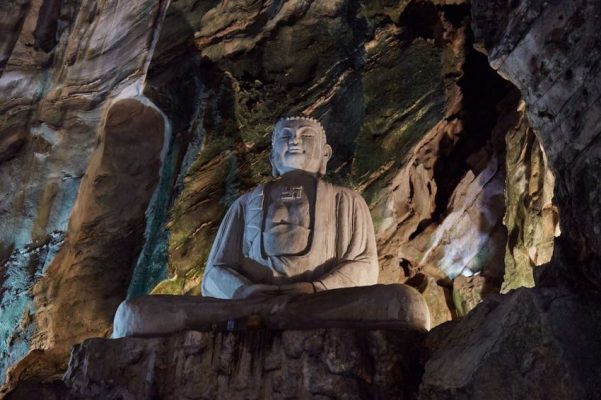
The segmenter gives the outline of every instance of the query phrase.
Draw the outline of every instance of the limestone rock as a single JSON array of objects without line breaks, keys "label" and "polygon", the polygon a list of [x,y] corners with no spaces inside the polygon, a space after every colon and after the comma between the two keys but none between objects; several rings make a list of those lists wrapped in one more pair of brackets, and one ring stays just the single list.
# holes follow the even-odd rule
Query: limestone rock
[{"label": "limestone rock", "polygon": [[517,287],[534,287],[534,268],[549,262],[553,254],[554,238],[559,235],[559,217],[557,208],[553,203],[553,191],[555,178],[549,168],[548,161],[543,148],[527,121],[525,113],[525,105],[521,104],[518,124],[506,135],[506,168],[507,174],[505,186],[506,200],[506,210],[503,222],[508,232],[507,249],[505,255],[505,270],[501,292],[506,292]]},{"label": "limestone rock", "polygon": [[[160,112],[142,97],[115,101],[108,110],[96,149],[93,153],[70,218],[67,237],[42,278],[38,280],[33,288],[36,311],[33,323],[27,320],[24,325],[31,332],[39,332],[31,343],[34,348],[22,362],[30,364],[39,364],[34,368],[21,368],[20,379],[26,380],[40,375],[45,376],[58,365],[65,364],[72,343],[87,337],[106,334],[118,305],[125,295],[131,274],[131,267],[143,238],[146,207],[154,189],[159,173],[161,153],[165,139],[165,121]],[[12,378],[8,384],[15,384],[19,380]],[[63,282],[57,287],[56,281]]]},{"label": "limestone rock", "polygon": [[552,398],[571,399],[586,399],[595,398],[601,388],[601,369],[597,356],[601,351],[601,344],[598,339],[601,334],[601,314],[598,300],[586,298],[565,289],[551,288],[522,288],[505,295],[495,295],[488,298],[463,319],[445,331],[445,336],[437,335],[438,340],[427,363],[419,394],[419,399],[548,399]]},{"label": "limestone rock", "polygon": [[456,317],[455,312],[455,308],[452,304],[452,291],[450,287],[453,282],[449,279],[439,279],[420,273],[405,283],[416,288],[422,295],[428,307],[430,314],[431,329]]},{"label": "limestone rock", "polygon": [[[110,294],[114,284],[127,285],[128,277],[114,278],[93,262],[89,264],[80,258],[76,266],[68,256],[56,261],[56,254],[70,236],[71,251],[81,247],[89,249],[97,238],[110,232],[96,233],[90,219],[84,229],[92,235],[79,238],[83,243],[74,243],[75,235],[67,233],[70,215],[82,214],[72,210],[78,193],[92,153],[100,138],[99,131],[108,103],[118,97],[124,98],[140,95],[156,36],[167,2],[151,0],[89,2],[78,0],[59,1],[28,1],[2,2],[0,8],[0,216],[0,381],[4,381],[5,368],[26,355],[29,350],[52,347],[55,340],[70,342],[63,350],[66,359],[75,332],[86,331],[85,325],[94,323],[86,317],[93,314],[109,314],[109,310],[93,306]],[[131,173],[130,183],[139,174],[159,175],[155,165],[154,171],[127,171],[127,167],[138,168],[145,164],[134,162],[135,148],[143,143],[130,143],[114,151],[130,159],[121,165],[120,177],[98,177],[97,185],[109,185]],[[61,322],[35,316],[36,312],[58,296],[64,299]],[[53,261],[64,265],[65,273],[54,274],[45,290],[35,290],[39,298],[35,306],[31,289],[48,270]],[[128,231],[125,224],[111,227],[110,234],[120,232],[114,237],[116,244],[124,243],[128,253],[139,246],[137,232],[132,231],[131,241],[122,242]],[[118,209],[109,211],[112,193],[105,192],[105,197],[92,200],[102,203],[105,211],[114,216]],[[133,188],[131,195],[153,192],[149,181],[142,180],[139,188]],[[148,199],[140,197],[129,205],[142,208],[142,221]],[[74,311],[68,307],[85,308],[92,307],[78,319],[72,317]],[[108,289],[98,299],[85,288]],[[132,188],[129,182],[119,195],[123,196]],[[122,250],[116,246],[110,249],[114,255]],[[107,326],[96,326],[93,330],[106,330]],[[119,147],[125,144],[115,137]]]},{"label": "limestone rock", "polygon": [[560,214],[561,238],[557,240],[553,258],[553,271],[576,287],[597,291],[601,289],[601,236],[598,229],[601,225],[600,188],[601,133],[598,128],[601,118],[601,39],[597,26],[597,17],[601,15],[601,4],[597,1],[548,2],[541,0],[525,0],[512,2],[477,0],[472,2],[473,27],[478,46],[487,53],[490,64],[519,88],[527,105],[527,114],[532,127],[540,138],[556,180],[555,197]]},{"label": "limestone rock", "polygon": [[421,372],[419,344],[421,337],[402,331],[369,331],[346,329],[320,329],[304,331],[255,331],[220,333],[190,331],[162,338],[90,339],[75,348],[64,380],[66,386],[75,398],[98,399],[216,399],[309,398],[360,399],[383,398],[408,399],[414,395]]},{"label": "limestone rock", "polygon": [[467,277],[462,275],[453,280],[453,291],[452,296],[456,311],[459,316],[465,316],[481,302],[486,295],[493,293],[495,293],[494,289],[491,290],[491,284],[487,285],[486,277],[482,275],[476,275]]}]

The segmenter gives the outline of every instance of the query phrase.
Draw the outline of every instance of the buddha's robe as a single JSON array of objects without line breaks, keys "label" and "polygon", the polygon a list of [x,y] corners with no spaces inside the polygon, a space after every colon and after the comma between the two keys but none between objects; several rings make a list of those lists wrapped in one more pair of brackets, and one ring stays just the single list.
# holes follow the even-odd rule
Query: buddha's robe
[{"label": "buddha's robe", "polygon": [[[202,296],[145,296],[122,302],[115,316],[113,337],[165,335],[187,329],[207,329],[216,325],[238,321],[244,326],[248,318],[259,318],[263,326],[272,329],[309,329],[323,327],[360,327],[374,329],[386,328],[420,330],[429,330],[430,316],[426,303],[415,289],[402,284],[376,285],[379,270],[373,226],[368,208],[361,196],[351,190],[317,180],[317,184],[308,190],[300,190],[298,186],[271,186],[268,191],[262,185],[239,198],[230,208],[221,225],[209,256],[202,284]],[[312,282],[318,294],[289,294],[241,299],[234,299],[237,290],[253,284],[283,285],[297,282]],[[285,197],[289,195],[298,204],[280,205],[268,201],[279,196]],[[298,192],[308,192],[304,199]]]},{"label": "buddha's robe", "polygon": [[313,225],[306,250],[295,254],[269,254],[265,245],[265,227],[266,199],[265,186],[261,185],[241,197],[230,207],[219,229],[207,262],[202,283],[202,295],[225,299],[233,298],[236,291],[242,287],[258,283],[280,285],[297,282],[312,282],[317,291],[376,284],[379,270],[374,232],[369,210],[363,198],[357,193],[349,189],[333,185],[317,179]]}]

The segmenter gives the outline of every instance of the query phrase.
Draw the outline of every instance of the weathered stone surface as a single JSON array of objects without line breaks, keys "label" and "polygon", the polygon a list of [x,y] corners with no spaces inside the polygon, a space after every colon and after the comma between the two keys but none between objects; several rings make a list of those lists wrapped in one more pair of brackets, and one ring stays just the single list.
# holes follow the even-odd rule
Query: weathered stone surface
[{"label": "weathered stone surface", "polygon": [[419,394],[419,399],[548,399],[552,398],[571,399],[591,399],[597,396],[601,387],[601,367],[597,358],[601,351],[601,343],[598,339],[601,334],[601,311],[599,300],[587,298],[565,289],[551,288],[526,289],[522,288],[505,295],[495,295],[488,298],[463,319],[448,329],[444,325],[445,335],[436,335],[437,342],[427,363]]},{"label": "weathered stone surface", "polygon": [[[87,331],[85,315],[111,313],[98,306],[109,293],[102,293],[101,288],[112,290],[111,275],[83,262],[72,266],[70,257],[62,257],[63,268],[72,272],[57,274],[47,281],[47,291],[35,290],[40,300],[35,307],[30,289],[47,271],[55,256],[65,241],[69,220],[72,210],[82,180],[99,136],[99,128],[108,102],[118,97],[129,97],[139,95],[167,1],[144,0],[127,2],[109,1],[99,3],[77,0],[49,1],[2,2],[0,6],[0,130],[0,251],[0,381],[4,380],[4,370],[25,355],[32,348],[49,349],[54,341],[75,337],[72,332]],[[81,319],[71,318],[74,311],[64,307],[61,322],[34,316],[38,310],[49,305],[45,302],[60,296],[72,296],[67,302],[80,308],[90,307]],[[142,208],[142,218],[147,198],[131,200]],[[66,340],[63,357],[67,357],[72,341]],[[109,208],[110,198],[93,199],[105,203],[105,210]],[[134,248],[141,243],[130,242],[124,246]],[[93,330],[106,330],[107,326],[96,326]],[[85,288],[98,287],[92,294]],[[84,230],[93,231],[93,225],[87,225]],[[83,246],[88,248],[95,234]],[[122,170],[123,175],[137,172]],[[46,331],[52,325],[52,334]],[[132,240],[141,239],[134,234]]]},{"label": "weathered stone surface", "polygon": [[420,273],[407,281],[407,284],[416,288],[422,295],[429,309],[431,321],[431,327],[435,327],[445,322],[452,320],[456,315],[455,308],[452,301],[452,288],[453,280],[440,278],[439,279]]},{"label": "weathered stone surface", "polygon": [[190,331],[162,338],[88,339],[75,348],[64,381],[72,396],[90,399],[217,399],[311,398],[350,399],[408,399],[414,396],[421,373],[419,342],[421,336],[401,331],[372,331],[341,329],[320,329],[305,331],[254,331],[227,333],[215,333]]},{"label": "weathered stone surface", "polygon": [[453,280],[453,290],[452,294],[453,302],[457,315],[464,316],[473,309],[488,295],[498,292],[498,288],[488,282],[486,276],[482,275],[464,276],[462,275]]},{"label": "weathered stone surface", "polygon": [[[469,250],[450,263],[451,269],[478,273],[499,288],[505,238],[501,229],[500,183],[540,182],[538,198],[522,206],[519,194],[512,192],[505,221],[516,242],[507,244],[507,263],[543,262],[549,254],[548,182],[521,172],[521,165],[539,165],[543,153],[526,151],[514,169],[496,140],[507,132],[522,134],[523,122],[503,123],[503,118],[516,110],[499,103],[509,89],[471,48],[468,5],[463,0],[407,1],[210,1],[180,0],[171,2],[163,25],[166,1],[92,2],[77,0],[25,0],[0,3],[0,337],[0,370],[17,361],[30,350],[33,337],[47,360],[46,367],[35,361],[42,353],[32,352],[23,366],[14,370],[15,380],[53,375],[64,366],[68,342],[82,340],[68,332],[109,331],[108,319],[96,320],[94,329],[83,326],[90,322],[62,318],[62,327],[37,315],[29,289],[55,263],[70,264],[70,258],[54,258],[61,247],[77,245],[65,238],[70,217],[109,100],[144,92],[168,117],[174,134],[165,155],[159,189],[149,205],[144,248],[129,292],[133,296],[149,293],[198,293],[204,264],[219,221],[234,198],[271,175],[266,159],[271,123],[286,111],[317,116],[332,133],[336,157],[327,179],[360,191],[368,201],[377,230],[382,282],[415,282],[440,312],[440,322],[456,312],[447,297],[452,286],[437,266],[458,248],[446,244],[470,236]],[[579,262],[561,263],[576,285],[595,281],[598,248],[598,179],[597,131],[598,36],[594,22],[598,4],[581,0],[568,4],[526,0],[519,2],[473,1],[475,33],[481,48],[487,48],[494,67],[518,85],[526,101],[528,116],[557,176],[560,210],[570,213],[562,228],[569,243],[554,255]],[[44,282],[49,293],[38,291],[40,310],[47,309],[46,300],[59,296],[64,283],[81,284],[82,290],[71,289],[74,307],[94,307],[101,290],[89,294],[85,287],[113,288],[109,275],[96,270],[89,277],[55,274]],[[504,288],[530,283],[531,269],[506,270]],[[63,361],[46,346],[48,337],[61,342],[64,333]],[[129,272],[134,266],[136,244],[131,241]],[[522,149],[519,135],[508,141],[513,150]],[[481,296],[482,285],[474,285],[466,295]],[[538,237],[542,223],[540,241],[529,242],[527,231]],[[425,287],[412,278],[427,275]],[[427,263],[414,256],[428,253]],[[506,181],[502,174],[506,164],[510,170]]]},{"label": "weathered stone surface", "polygon": [[159,175],[161,153],[165,139],[166,122],[161,113],[144,98],[131,98],[116,101],[110,105],[95,149],[80,187],[78,196],[73,208],[65,241],[43,277],[37,281],[33,289],[36,313],[33,322],[25,320],[25,326],[30,325],[36,337],[30,342],[34,350],[21,362],[38,365],[34,368],[22,368],[8,380],[8,387],[17,382],[48,373],[65,362],[72,344],[91,336],[106,335],[117,306],[125,295],[131,275],[133,264],[143,239],[145,212]]},{"label": "weathered stone surface", "polygon": [[559,235],[559,217],[557,208],[553,203],[554,176],[550,170],[547,158],[539,141],[528,123],[525,113],[525,104],[521,103],[519,123],[506,135],[506,180],[505,184],[506,204],[506,211],[503,222],[508,232],[507,249],[505,255],[505,270],[501,291],[505,293],[519,287],[531,287],[535,285],[534,268],[550,262],[553,252],[554,238]]},{"label": "weathered stone surface", "polygon": [[540,138],[556,180],[555,196],[560,213],[561,238],[557,242],[553,257],[554,271],[559,271],[563,279],[570,281],[572,285],[598,291],[601,286],[601,236],[599,230],[601,226],[600,187],[601,134],[599,127],[601,116],[601,36],[597,27],[597,19],[601,14],[601,3],[594,1],[550,2],[539,0],[525,0],[513,2],[477,0],[472,2],[474,34],[481,48],[487,52],[491,65],[519,88],[527,105],[528,119]]},{"label": "weathered stone surface", "polygon": [[[108,109],[97,146],[92,155],[71,214],[65,242],[48,268],[46,275],[37,282],[33,290],[36,307],[36,328],[44,335],[32,343],[39,346],[69,348],[73,343],[86,337],[106,334],[106,327],[110,325],[117,306],[125,294],[131,277],[131,269],[143,239],[146,209],[159,175],[161,153],[165,139],[166,122],[161,113],[144,98],[131,98],[115,101]],[[90,297],[84,302],[78,296],[82,291]],[[58,289],[53,288],[56,281],[64,281]],[[73,315],[77,316],[78,323],[72,323]]]}]

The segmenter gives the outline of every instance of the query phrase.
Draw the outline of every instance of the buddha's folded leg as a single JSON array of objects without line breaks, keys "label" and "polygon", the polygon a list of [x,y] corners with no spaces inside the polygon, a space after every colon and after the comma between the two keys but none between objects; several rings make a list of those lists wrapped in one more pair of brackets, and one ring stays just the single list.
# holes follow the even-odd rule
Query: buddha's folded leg
[{"label": "buddha's folded leg", "polygon": [[236,300],[227,300],[208,297],[189,296],[149,295],[122,302],[118,308],[114,319],[113,338],[132,336],[151,336],[164,335],[185,330],[207,330],[213,325],[253,315],[265,315],[278,312],[285,307],[289,300],[290,296],[281,296],[269,298],[256,298]]},{"label": "buddha's folded leg", "polygon": [[208,297],[190,296],[166,296],[162,295],[144,296],[121,303],[115,315],[113,337],[165,335],[184,330],[208,330],[213,325],[257,315],[269,329],[309,329],[326,327],[405,328],[416,330],[426,330],[430,328],[430,316],[428,308],[422,296],[414,289],[408,286],[399,284],[391,284],[335,289],[308,295],[263,297],[237,300],[225,300]]},{"label": "buddha's folded leg", "polygon": [[388,285],[378,284],[379,285],[345,288],[323,291],[315,294],[298,296],[288,303],[281,312],[268,316],[267,326],[281,329],[296,329],[326,327],[357,327],[376,328],[395,327],[419,330],[430,330],[430,315],[427,305],[419,292],[413,288],[402,284],[392,284]]}]

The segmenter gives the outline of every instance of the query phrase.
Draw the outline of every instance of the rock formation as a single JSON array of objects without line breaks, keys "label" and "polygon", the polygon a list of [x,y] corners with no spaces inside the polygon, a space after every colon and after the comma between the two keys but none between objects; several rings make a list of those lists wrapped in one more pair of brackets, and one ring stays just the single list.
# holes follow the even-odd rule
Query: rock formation
[{"label": "rock formation", "polygon": [[[474,31],[480,47],[487,52],[490,64],[519,87],[526,103],[527,115],[544,148],[555,177],[557,203],[560,213],[561,233],[550,264],[533,276],[541,287],[511,291],[505,296],[497,295],[486,300],[464,319],[451,326],[430,333],[429,337],[432,353],[427,363],[419,394],[420,399],[512,398],[517,399],[544,399],[548,398],[587,399],[597,397],[601,373],[597,360],[600,351],[597,339],[600,327],[598,288],[598,235],[594,234],[598,216],[599,186],[590,182],[598,182],[599,131],[597,122],[601,103],[596,84],[599,78],[599,35],[594,28],[596,16],[601,15],[601,6],[596,2],[579,1],[570,3],[526,1],[512,3],[481,1],[472,3]],[[550,179],[539,175],[537,184],[521,195],[529,202],[538,198],[543,223],[539,232],[525,236],[532,243],[549,236],[554,230],[544,226],[545,187]],[[533,274],[518,263],[510,264],[511,270],[525,284]],[[521,243],[516,249],[528,243],[517,235],[510,234],[509,246]],[[538,253],[528,251],[528,257],[534,265]],[[549,254],[543,250],[543,258]]]},{"label": "rock formation", "polygon": [[158,177],[165,130],[165,121],[154,108],[134,100],[113,100],[139,96],[166,5],[164,1],[137,1],[118,7],[111,1],[97,5],[91,2],[25,1],[1,4],[2,26],[2,52],[0,87],[0,189],[0,258],[1,262],[0,339],[0,375],[30,351],[37,362],[31,362],[25,375],[43,376],[53,372],[57,363],[64,367],[74,340],[108,332],[113,310],[126,293],[131,275],[131,269],[143,240],[146,208]]},{"label": "rock formation", "polygon": [[287,398],[338,398],[341,394],[348,399],[384,398],[407,399],[416,391],[421,365],[419,345],[421,338],[418,334],[406,336],[396,331],[367,331],[347,329],[323,329],[311,331],[267,331],[219,333],[188,332],[166,338],[93,339],[85,342],[75,350],[65,380],[66,391],[62,392],[75,398],[96,399],[147,399],[151,398],[174,399],[214,399],[219,398],[238,399]]},{"label": "rock formation", "polygon": [[507,295],[497,295],[490,297],[465,318],[449,330],[431,333],[430,340],[434,348],[426,366],[419,392],[419,399],[548,399],[552,398],[571,399],[590,399],[596,396],[600,388],[601,368],[597,360],[601,349],[597,338],[601,332],[601,318],[598,301],[585,298],[566,289],[546,288],[525,289],[521,288]]},{"label": "rock formation", "polygon": [[599,96],[600,39],[594,20],[601,12],[598,2],[581,0],[564,4],[549,4],[543,1],[522,1],[513,3],[474,1],[472,7],[474,32],[478,47],[487,53],[491,66],[519,88],[526,103],[527,113],[530,123],[539,136],[555,177],[555,198],[561,214],[560,221],[562,235],[558,238],[553,263],[561,278],[570,281],[573,286],[597,292],[600,283],[599,260],[601,249],[599,231],[599,215],[598,201],[601,190],[595,182],[599,181],[599,123],[601,102]]},{"label": "rock formation", "polygon": [[504,224],[507,228],[507,250],[505,256],[505,269],[502,289],[503,293],[519,287],[531,287],[535,285],[534,276],[535,268],[549,262],[553,254],[554,238],[560,235],[558,210],[553,201],[554,177],[549,168],[548,159],[532,128],[528,124],[525,112],[525,102],[520,107],[520,119],[515,128],[506,134],[506,167],[507,175],[505,184],[506,202],[507,206],[504,218]]},{"label": "rock formation", "polygon": [[[149,0],[92,2],[81,0],[23,0],[0,3],[0,380],[10,365],[6,389],[36,390],[54,395],[67,387],[52,380],[65,371],[70,347],[89,337],[106,335],[118,301],[148,293],[197,294],[209,248],[225,210],[238,195],[265,181],[271,172],[266,160],[271,123],[287,111],[318,117],[329,132],[335,152],[327,179],[363,193],[375,223],[382,283],[402,282],[423,292],[438,327],[426,341],[431,352],[419,396],[425,399],[522,392],[528,388],[541,399],[551,393],[585,399],[599,373],[586,357],[599,354],[591,342],[598,326],[594,297],[601,284],[600,199],[599,80],[600,39],[595,26],[601,11],[597,2],[446,0],[227,1]],[[581,386],[568,394],[569,384],[535,388],[530,382],[576,382]],[[169,339],[147,339],[166,344],[198,335],[193,333]],[[590,348],[584,355],[562,338]],[[507,359],[504,351],[524,354],[523,360]],[[123,113],[140,115],[133,121],[122,121]],[[513,383],[503,388],[497,384],[508,375]],[[453,374],[444,370],[450,364],[459,366]],[[527,291],[516,287],[544,286]],[[465,315],[462,321],[442,324]],[[581,365],[568,354],[584,359]],[[499,363],[512,366],[502,372]]]}]

